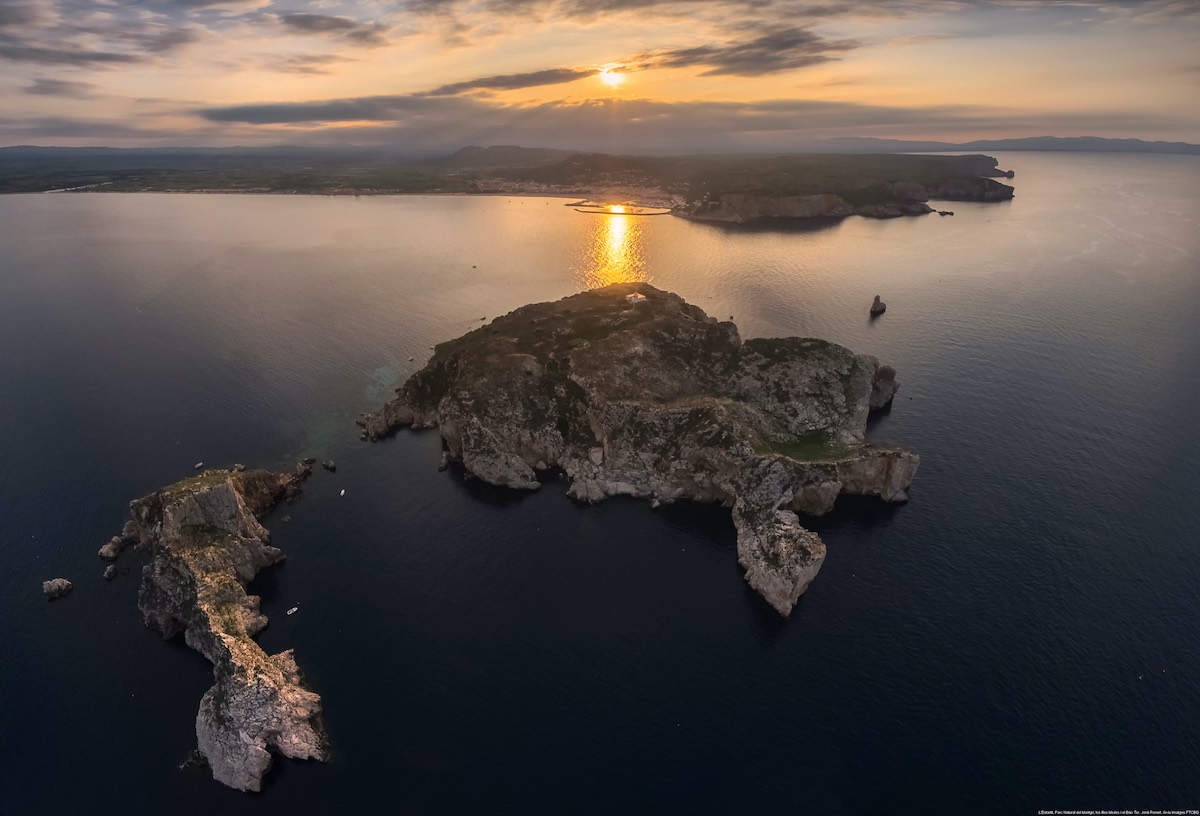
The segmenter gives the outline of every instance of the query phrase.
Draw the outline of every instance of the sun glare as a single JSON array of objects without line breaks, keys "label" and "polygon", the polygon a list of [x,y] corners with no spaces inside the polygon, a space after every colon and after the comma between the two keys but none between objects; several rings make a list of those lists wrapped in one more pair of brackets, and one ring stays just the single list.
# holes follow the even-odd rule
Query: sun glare
[{"label": "sun glare", "polygon": [[640,281],[650,280],[645,270],[646,262],[643,252],[643,240],[642,229],[637,218],[625,214],[626,208],[620,205],[610,205],[607,209],[610,214],[597,217],[591,239],[591,243],[584,257],[584,264],[578,273],[585,288],[591,289],[619,282]]},{"label": "sun glare", "polygon": [[625,79],[624,74],[611,68],[605,68],[599,74],[600,80],[610,87],[615,88],[622,84]]}]

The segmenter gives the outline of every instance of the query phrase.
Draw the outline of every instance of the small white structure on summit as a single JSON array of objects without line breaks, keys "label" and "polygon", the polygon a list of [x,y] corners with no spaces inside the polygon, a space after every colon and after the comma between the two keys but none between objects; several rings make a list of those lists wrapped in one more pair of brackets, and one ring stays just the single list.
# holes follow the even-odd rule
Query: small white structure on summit
[{"label": "small white structure on summit", "polygon": [[634,304],[644,302],[648,299],[643,294],[636,292],[626,295],[627,302]]}]

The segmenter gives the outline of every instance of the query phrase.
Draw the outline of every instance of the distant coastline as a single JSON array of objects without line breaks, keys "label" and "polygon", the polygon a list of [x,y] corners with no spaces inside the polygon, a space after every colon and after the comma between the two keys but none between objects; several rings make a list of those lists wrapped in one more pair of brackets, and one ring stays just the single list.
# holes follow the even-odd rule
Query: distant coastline
[{"label": "distant coastline", "polygon": [[[884,219],[932,214],[939,211],[921,201],[907,204],[902,207],[867,207],[851,208],[836,196],[817,196],[807,197],[816,200],[796,210],[766,213],[753,209],[735,211],[723,214],[698,214],[679,207],[614,197],[610,207],[625,207],[625,211],[598,208],[586,209],[575,207],[570,200],[564,205],[581,214],[639,217],[670,216],[700,223],[738,225],[752,222],[825,220],[859,216],[867,218]],[[551,192],[414,192],[374,190],[368,191],[326,191],[322,192],[230,189],[166,190],[128,190],[96,189],[102,185],[92,185],[85,187],[44,191],[39,194],[88,193],[103,193],[117,195],[208,195],[318,197],[443,197],[554,199],[576,199],[575,195]],[[955,199],[932,195],[929,200],[971,200],[983,202],[1012,199],[1012,195],[997,199]],[[647,209],[660,211],[642,212]]]},{"label": "distant coastline", "polygon": [[469,195],[517,197],[570,198],[581,213],[643,215],[674,214],[708,222],[741,223],[760,220],[847,217],[891,218],[932,213],[928,200],[997,201],[1012,199],[1015,189],[996,180],[1014,175],[999,168],[997,159],[988,155],[836,154],[682,157],[581,154],[505,147],[469,149],[442,159],[403,163],[289,154],[249,161],[214,155],[86,155],[39,153],[7,167],[1,159],[21,154],[0,154],[0,192],[142,192],[259,195]]}]

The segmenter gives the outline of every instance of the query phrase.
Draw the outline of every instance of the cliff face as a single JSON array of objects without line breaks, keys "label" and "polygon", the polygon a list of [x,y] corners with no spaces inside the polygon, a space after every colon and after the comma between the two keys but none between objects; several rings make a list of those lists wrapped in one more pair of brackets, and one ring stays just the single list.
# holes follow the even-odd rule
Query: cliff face
[{"label": "cliff face", "polygon": [[283,561],[283,553],[269,544],[269,533],[258,521],[282,495],[296,493],[299,477],[262,471],[207,471],[130,503],[133,521],[125,533],[152,554],[144,570],[138,601],[146,625],[166,638],[182,633],[187,644],[213,662],[215,684],[203,697],[196,720],[198,750],[207,760],[217,781],[240,790],[257,791],[271,763],[271,749],[293,759],[327,759],[320,696],[305,687],[291,651],[268,656],[252,638],[269,622],[259,609],[259,597],[246,595],[245,586],[262,568]]},{"label": "cliff face", "polygon": [[[538,473],[559,467],[570,481],[569,495],[593,503],[620,494],[667,502],[682,499],[719,502],[734,509],[739,554],[748,582],[785,616],[819,568],[826,552],[818,537],[802,528],[794,512],[825,514],[841,492],[875,495],[889,501],[904,501],[919,460],[912,452],[863,445],[867,413],[891,400],[895,373],[872,358],[821,340],[792,338],[742,342],[734,324],[719,322],[677,296],[644,284],[617,284],[553,302],[525,306],[437,349],[426,367],[412,376],[382,410],[361,420],[364,438],[377,439],[403,426],[440,428],[448,457],[488,483],[520,489],[538,489]],[[643,303],[628,303],[625,296],[636,291],[647,297]]]}]

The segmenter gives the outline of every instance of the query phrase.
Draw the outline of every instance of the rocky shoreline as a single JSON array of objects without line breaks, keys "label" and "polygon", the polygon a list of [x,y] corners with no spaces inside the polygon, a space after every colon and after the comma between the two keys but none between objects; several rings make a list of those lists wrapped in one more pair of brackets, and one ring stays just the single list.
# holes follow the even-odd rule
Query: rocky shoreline
[{"label": "rocky shoreline", "polygon": [[445,457],[490,484],[534,491],[549,472],[561,471],[570,482],[569,495],[588,503],[623,494],[661,503],[687,499],[730,506],[737,531],[737,553],[748,583],[782,615],[788,615],[823,563],[826,548],[817,535],[803,528],[796,513],[827,514],[840,494],[874,495],[886,501],[904,501],[920,460],[908,451],[864,444],[868,412],[888,406],[896,391],[895,370],[824,340],[794,338],[742,340],[732,322],[719,322],[677,296],[641,282],[599,288],[554,302],[528,305],[437,348],[427,365],[411,377],[382,409],[359,420],[363,439],[378,440],[403,427],[440,429]]},{"label": "rocky shoreline", "polygon": [[263,777],[272,764],[272,750],[288,758],[326,760],[328,756],[320,696],[306,687],[291,650],[268,656],[252,638],[268,624],[257,596],[247,595],[244,588],[262,568],[284,561],[283,552],[270,545],[270,534],[258,521],[281,499],[298,496],[302,479],[311,472],[311,463],[301,463],[294,474],[239,470],[209,470],[131,502],[131,518],[121,533],[101,548],[100,557],[114,559],[130,544],[150,551],[139,591],[139,606],[146,626],[167,639],[182,634],[187,644],[213,662],[214,683],[202,698],[196,718],[198,749],[218,782],[243,791],[260,791]]}]

